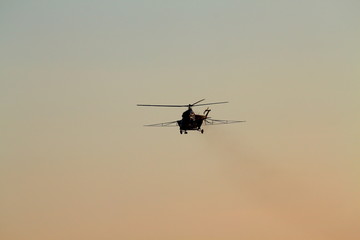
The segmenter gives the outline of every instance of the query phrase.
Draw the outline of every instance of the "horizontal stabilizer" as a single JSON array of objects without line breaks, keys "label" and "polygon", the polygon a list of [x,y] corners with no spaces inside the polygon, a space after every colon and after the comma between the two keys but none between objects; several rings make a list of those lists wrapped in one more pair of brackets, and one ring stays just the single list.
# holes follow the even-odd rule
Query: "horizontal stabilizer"
[{"label": "horizontal stabilizer", "polygon": [[210,125],[214,125],[229,124],[237,123],[246,122],[246,121],[230,120],[220,120],[209,118],[208,117],[205,121],[205,124]]},{"label": "horizontal stabilizer", "polygon": [[178,126],[178,121],[170,121],[172,122],[168,122],[153,124],[145,125],[143,126],[150,127],[174,127]]}]

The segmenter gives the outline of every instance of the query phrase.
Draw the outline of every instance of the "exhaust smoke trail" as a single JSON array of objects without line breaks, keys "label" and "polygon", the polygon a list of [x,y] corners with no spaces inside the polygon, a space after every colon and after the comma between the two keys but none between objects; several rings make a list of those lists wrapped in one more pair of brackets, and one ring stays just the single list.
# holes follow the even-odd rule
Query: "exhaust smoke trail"
[{"label": "exhaust smoke trail", "polygon": [[[256,205],[265,216],[278,220],[280,224],[292,229],[296,235],[314,239],[337,239],[341,238],[356,239],[360,236],[360,231],[356,223],[360,222],[359,192],[346,186],[343,174],[335,169],[313,168],[314,165],[306,166],[309,160],[317,162],[317,158],[311,159],[311,154],[303,153],[302,158],[293,158],[288,152],[284,154],[266,149],[261,149],[262,143],[251,142],[251,140],[237,137],[227,132],[215,128],[205,137],[211,155],[218,160],[220,174],[232,190],[231,197],[238,199],[246,199]],[[297,159],[307,159],[303,162]]]}]

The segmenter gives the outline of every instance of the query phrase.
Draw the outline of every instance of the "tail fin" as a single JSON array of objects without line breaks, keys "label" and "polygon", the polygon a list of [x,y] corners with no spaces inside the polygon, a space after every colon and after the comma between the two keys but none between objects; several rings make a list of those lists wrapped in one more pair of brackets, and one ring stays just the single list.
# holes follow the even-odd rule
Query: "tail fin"
[{"label": "tail fin", "polygon": [[205,116],[207,117],[209,113],[211,110],[212,109],[207,108],[204,112]]}]

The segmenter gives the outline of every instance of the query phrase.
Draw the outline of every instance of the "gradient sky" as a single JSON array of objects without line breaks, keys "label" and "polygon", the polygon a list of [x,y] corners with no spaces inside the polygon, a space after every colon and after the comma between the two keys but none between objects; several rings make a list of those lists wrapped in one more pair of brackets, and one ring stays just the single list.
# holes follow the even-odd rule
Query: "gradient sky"
[{"label": "gradient sky", "polygon": [[[269,1],[262,0],[226,1],[201,0],[167,1],[33,1],[0,1],[0,239],[11,240],[104,239],[149,240],[281,239],[360,240],[360,2],[355,0]],[[184,109],[136,108],[137,103],[162,104],[188,104],[203,98],[209,102],[229,100],[229,104],[212,106],[211,116],[218,119],[247,120],[244,124],[206,127],[203,136],[195,131],[181,136],[176,128],[144,128],[143,124],[177,120]],[[193,110],[200,113],[205,109],[200,107]]]}]

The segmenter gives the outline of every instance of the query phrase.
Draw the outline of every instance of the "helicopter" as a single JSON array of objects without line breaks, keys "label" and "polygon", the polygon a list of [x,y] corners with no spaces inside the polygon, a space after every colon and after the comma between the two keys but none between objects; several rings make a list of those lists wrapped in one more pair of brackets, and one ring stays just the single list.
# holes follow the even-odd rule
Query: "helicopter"
[{"label": "helicopter", "polygon": [[179,126],[180,134],[186,134],[190,131],[200,131],[203,135],[204,131],[202,127],[203,123],[206,125],[213,125],[228,124],[244,122],[246,121],[228,120],[217,120],[207,116],[211,110],[209,107],[203,111],[203,115],[199,114],[195,114],[191,107],[205,106],[229,103],[227,102],[223,102],[201,103],[206,99],[202,99],[194,103],[185,105],[168,105],[146,104],[137,104],[137,106],[146,107],[187,107],[188,109],[182,113],[182,119],[180,120],[173,121],[154,124],[145,125],[143,126],[150,127],[170,127]]}]

